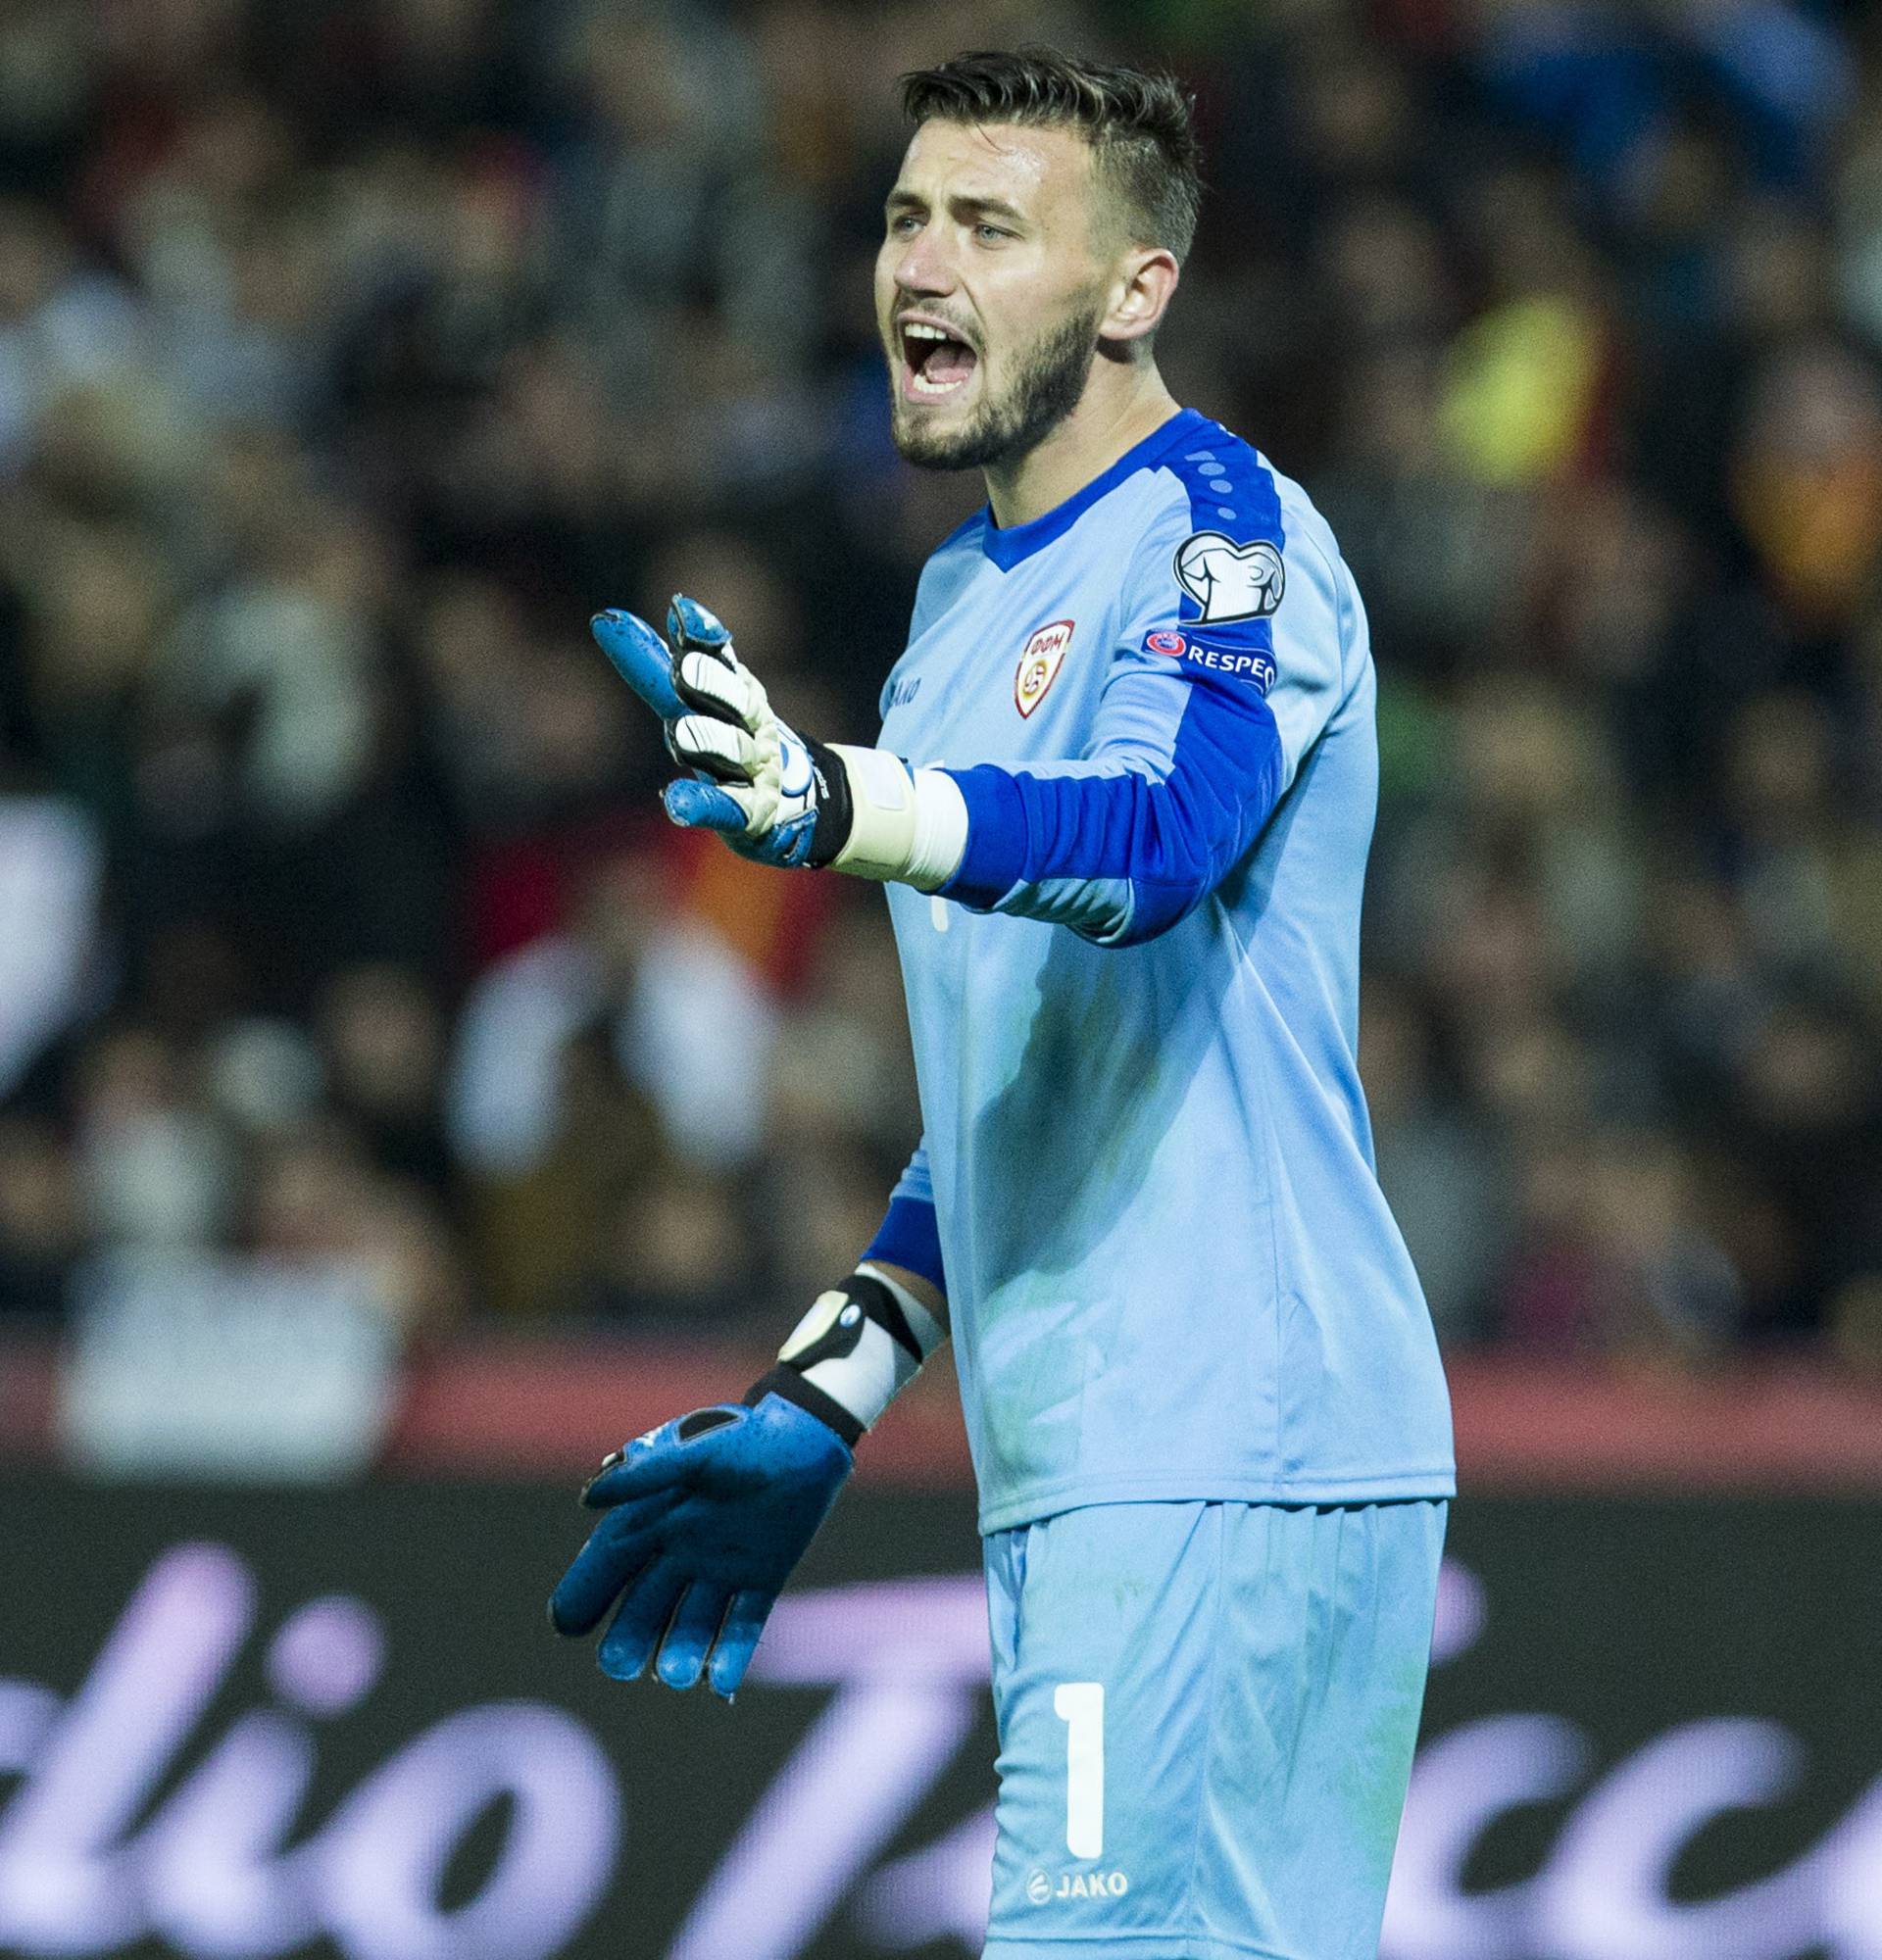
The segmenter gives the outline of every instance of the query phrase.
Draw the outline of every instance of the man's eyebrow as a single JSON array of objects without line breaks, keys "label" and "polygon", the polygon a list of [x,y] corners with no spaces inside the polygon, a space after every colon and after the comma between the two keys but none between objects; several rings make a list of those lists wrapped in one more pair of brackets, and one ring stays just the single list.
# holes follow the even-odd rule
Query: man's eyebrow
[{"label": "man's eyebrow", "polygon": [[1005,200],[990,196],[966,194],[951,198],[951,208],[957,212],[998,217],[1018,223],[1026,222],[1026,215]]},{"label": "man's eyebrow", "polygon": [[[950,211],[957,216],[987,216],[1000,218],[1015,223],[1022,224],[1028,221],[1024,213],[1005,200],[992,195],[955,194],[948,200]],[[890,193],[885,202],[885,211],[890,216],[909,211],[923,211],[929,208],[928,199],[909,189],[897,188]]]}]

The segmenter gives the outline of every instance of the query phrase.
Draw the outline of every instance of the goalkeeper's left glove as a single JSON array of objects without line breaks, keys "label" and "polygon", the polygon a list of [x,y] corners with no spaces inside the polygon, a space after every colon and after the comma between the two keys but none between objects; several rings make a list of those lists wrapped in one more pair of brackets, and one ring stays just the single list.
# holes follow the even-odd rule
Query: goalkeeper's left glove
[{"label": "goalkeeper's left glove", "polygon": [[762,685],[735,654],[727,628],[699,602],[676,595],[667,617],[671,646],[635,614],[611,610],[595,615],[591,630],[617,669],[665,721],[669,752],[697,774],[669,785],[664,803],[674,823],[717,831],[741,853],[768,863],[837,870],[935,890],[957,870],[966,848],[966,810],[959,789],[940,769],[915,768],[885,750],[823,744],[799,735],[774,713]]},{"label": "goalkeeper's left glove", "polygon": [[582,1504],[604,1513],[549,1602],[552,1625],[565,1636],[586,1635],[615,1609],[598,1653],[602,1669],[617,1680],[634,1680],[654,1661],[658,1679],[675,1689],[691,1688],[706,1672],[714,1690],[729,1699],[742,1679],[779,1592],[822,1522],[853,1466],[852,1444],[826,1421],[761,1384],[746,1403],[700,1408],[655,1429],[612,1455],[582,1492]]},{"label": "goalkeeper's left glove", "polygon": [[892,1274],[867,1261],[845,1283],[821,1295],[781,1348],[777,1364],[737,1402],[698,1409],[650,1431],[610,1457],[582,1494],[583,1504],[605,1513],[551,1596],[551,1622],[563,1635],[585,1636],[615,1609],[598,1653],[603,1670],[621,1681],[635,1679],[652,1661],[657,1679],[675,1689],[691,1688],[705,1673],[715,1690],[730,1698],[745,1674],[771,1607],[852,1471],[854,1446],[945,1337],[944,1324]]}]

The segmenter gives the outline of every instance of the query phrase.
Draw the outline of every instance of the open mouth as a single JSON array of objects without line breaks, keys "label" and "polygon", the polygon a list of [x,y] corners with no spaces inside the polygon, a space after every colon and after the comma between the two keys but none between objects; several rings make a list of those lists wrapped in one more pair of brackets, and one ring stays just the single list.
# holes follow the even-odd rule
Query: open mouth
[{"label": "open mouth", "polygon": [[904,393],[913,399],[941,400],[963,388],[977,368],[978,355],[965,339],[936,322],[905,318],[901,323],[901,342],[906,369]]}]

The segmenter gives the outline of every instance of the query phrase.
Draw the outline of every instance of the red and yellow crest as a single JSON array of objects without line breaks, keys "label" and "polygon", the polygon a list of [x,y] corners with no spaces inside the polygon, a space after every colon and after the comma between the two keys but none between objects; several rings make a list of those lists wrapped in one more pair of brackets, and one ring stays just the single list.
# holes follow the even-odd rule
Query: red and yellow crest
[{"label": "red and yellow crest", "polygon": [[1015,673],[1015,705],[1021,717],[1028,717],[1049,690],[1063,662],[1074,631],[1074,621],[1063,619],[1042,626],[1031,635],[1022,651]]}]

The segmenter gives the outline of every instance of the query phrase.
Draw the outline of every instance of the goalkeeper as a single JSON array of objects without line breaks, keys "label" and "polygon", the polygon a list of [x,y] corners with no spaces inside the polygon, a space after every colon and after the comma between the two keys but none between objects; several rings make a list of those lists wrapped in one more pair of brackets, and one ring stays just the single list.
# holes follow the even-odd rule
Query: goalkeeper
[{"label": "goalkeeper", "polygon": [[859,1440],[951,1333],[979,1492],[1001,1747],[990,1959],[1371,1960],[1415,1737],[1452,1467],[1447,1397],[1423,1297],[1376,1181],[1357,1061],[1359,908],[1376,798],[1374,672],[1362,606],[1331,533],[1301,489],[1241,439],[1167,394],[1153,352],[1198,215],[1190,104],[1168,79],[1034,51],[967,56],[904,78],[914,134],[888,201],[875,289],[898,448],[916,466],[982,470],[989,502],[929,559],[875,749],[826,746],[781,724],[721,622],[694,600],[675,599],[664,636],[625,612],[598,616],[597,639],[662,720],[683,775],[667,790],[669,815],[765,862],[883,882],[904,970],[925,1132],[855,1274],[819,1298],[744,1399],[682,1415],[611,1457],[584,1494],[603,1515],[551,1601],[563,1633],[595,1630],[610,1674],[735,1690],[775,1597],[848,1476]]}]

